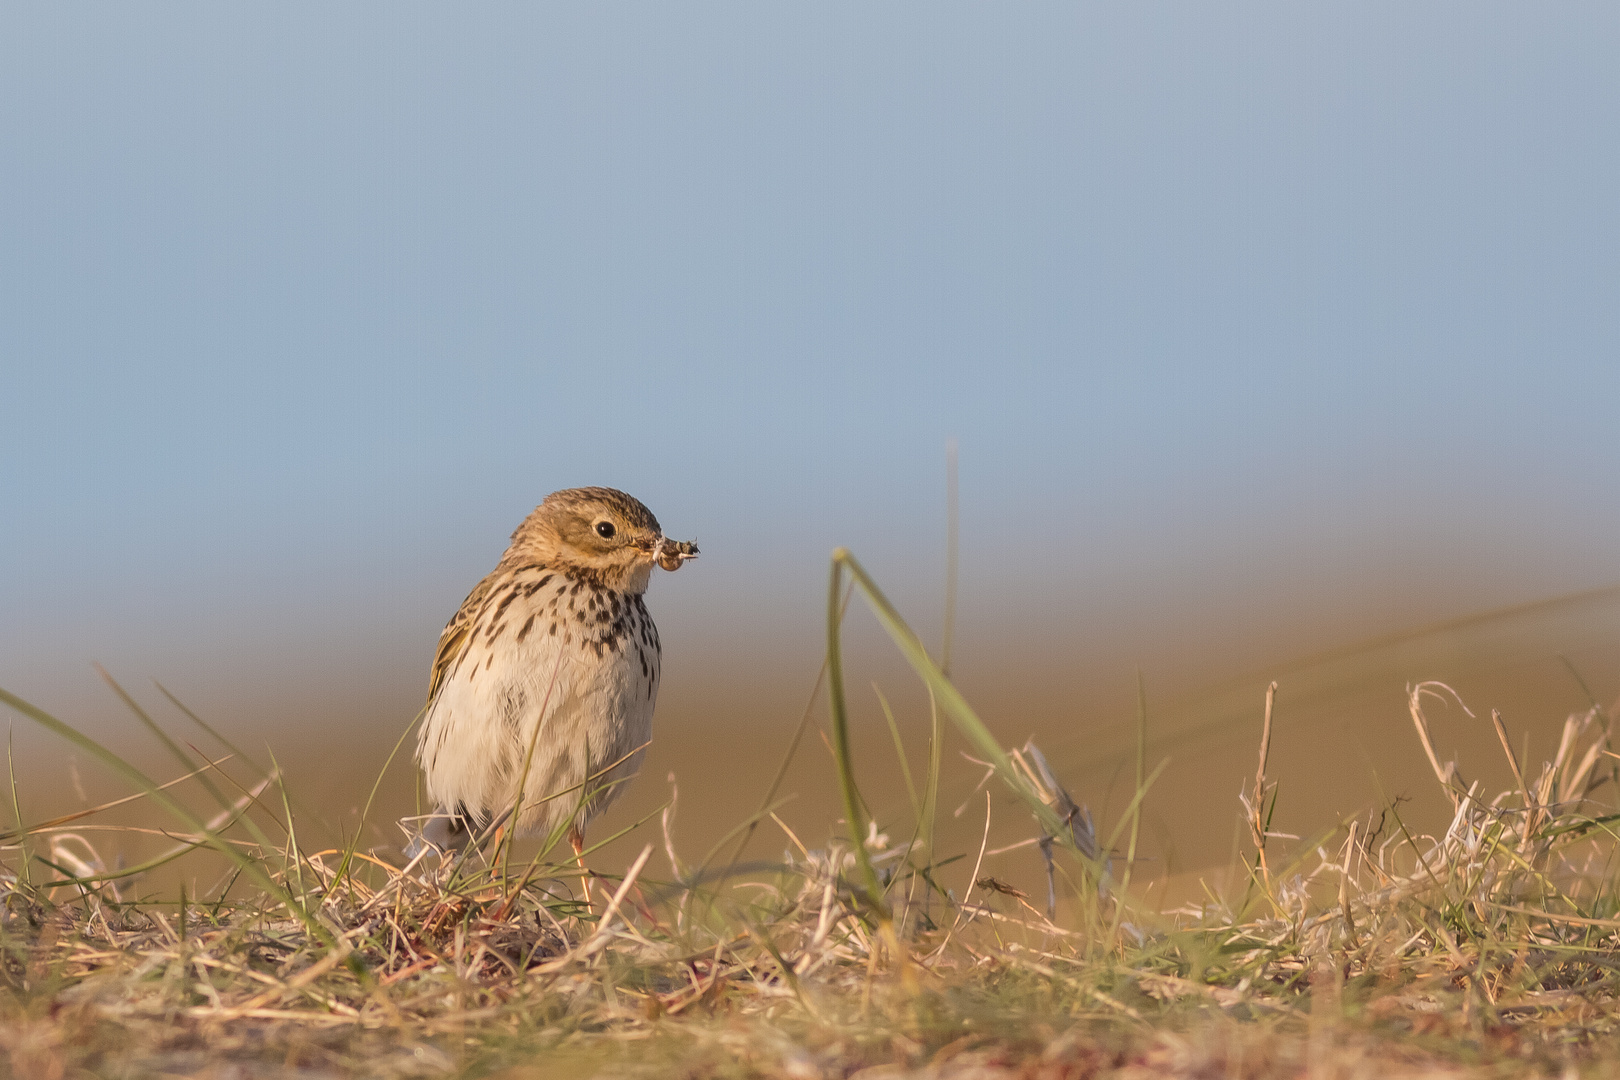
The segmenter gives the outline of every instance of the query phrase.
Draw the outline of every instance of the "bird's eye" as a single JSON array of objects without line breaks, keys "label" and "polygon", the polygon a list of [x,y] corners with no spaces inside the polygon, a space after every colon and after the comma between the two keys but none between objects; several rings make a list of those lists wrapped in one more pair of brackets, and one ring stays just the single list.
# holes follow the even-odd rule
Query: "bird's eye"
[{"label": "bird's eye", "polygon": [[595,529],[598,535],[605,539],[614,537],[616,531],[613,523],[605,520],[596,524]]}]

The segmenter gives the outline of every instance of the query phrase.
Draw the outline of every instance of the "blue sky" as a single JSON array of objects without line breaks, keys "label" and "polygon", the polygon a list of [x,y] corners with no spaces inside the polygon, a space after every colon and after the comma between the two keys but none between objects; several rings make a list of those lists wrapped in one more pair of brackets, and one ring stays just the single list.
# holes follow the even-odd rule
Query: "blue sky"
[{"label": "blue sky", "polygon": [[698,537],[706,559],[659,589],[676,624],[740,643],[818,607],[827,550],[851,543],[905,599],[934,604],[943,546],[943,445],[961,440],[965,618],[1084,625],[1090,611],[1133,611],[1121,656],[1173,624],[1207,628],[1274,609],[1329,625],[1314,641],[1620,579],[1614,426],[1620,376],[1620,13],[1610,4],[891,4],[88,6],[0,6],[0,639],[0,685],[66,697],[97,658],[144,674],[219,663],[270,683],[369,648],[382,681],[421,668],[439,626],[534,502],[561,485],[611,483],[647,500],[673,535]]}]

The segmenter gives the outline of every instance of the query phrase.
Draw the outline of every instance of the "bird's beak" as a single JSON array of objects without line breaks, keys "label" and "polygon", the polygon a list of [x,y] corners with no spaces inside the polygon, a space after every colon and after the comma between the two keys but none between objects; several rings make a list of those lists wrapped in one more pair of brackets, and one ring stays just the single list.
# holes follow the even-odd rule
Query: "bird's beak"
[{"label": "bird's beak", "polygon": [[655,547],[656,560],[659,566],[668,571],[676,571],[685,561],[698,558],[699,550],[694,541],[675,541],[664,538]]}]

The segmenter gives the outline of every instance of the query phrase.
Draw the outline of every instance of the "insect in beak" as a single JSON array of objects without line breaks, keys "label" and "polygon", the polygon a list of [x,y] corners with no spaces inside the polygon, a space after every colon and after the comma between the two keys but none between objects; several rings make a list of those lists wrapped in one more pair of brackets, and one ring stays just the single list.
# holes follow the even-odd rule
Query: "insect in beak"
[{"label": "insect in beak", "polygon": [[698,558],[699,550],[694,541],[674,541],[662,538],[656,548],[658,565],[668,571],[676,571],[685,561]]}]

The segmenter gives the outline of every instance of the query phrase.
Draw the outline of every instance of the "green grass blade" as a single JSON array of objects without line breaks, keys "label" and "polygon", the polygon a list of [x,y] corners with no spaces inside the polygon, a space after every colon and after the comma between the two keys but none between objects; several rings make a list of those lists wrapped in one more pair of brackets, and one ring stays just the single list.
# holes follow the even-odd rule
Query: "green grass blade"
[{"label": "green grass blade", "polygon": [[857,890],[870,908],[877,912],[880,921],[886,922],[888,917],[879,883],[866,848],[867,821],[854,776],[848,729],[848,712],[845,698],[840,639],[842,575],[846,565],[854,566],[853,558],[843,548],[834,553],[828,596],[827,635],[828,692],[832,741],[847,823],[861,880]]},{"label": "green grass blade", "polygon": [[158,784],[114,753],[68,724],[0,688],[0,704],[4,704],[89,754],[112,771],[145,792],[150,799],[190,829],[194,835],[206,836],[211,847],[233,863],[303,923],[308,931],[328,947],[337,947],[337,941],[323,925],[268,874],[258,860],[249,858],[217,834],[166,793]]},{"label": "green grass blade", "polygon": [[[943,711],[969,741],[978,755],[991,765],[999,779],[1022,800],[1047,831],[1073,850],[1073,841],[1060,817],[1047,806],[1016,771],[1001,744],[931,658],[920,640],[848,549],[839,548],[833,555],[835,587],[842,570],[847,570],[864,595],[878,619],[914,670],[923,680]],[[841,699],[842,679],[840,670],[838,684],[840,693],[834,707],[834,725],[847,716]],[[829,624],[829,649],[837,645],[837,628]],[[836,655],[830,651],[830,659],[836,660]]]},{"label": "green grass blade", "polygon": [[914,816],[920,821],[922,814],[922,808],[908,763],[902,738],[895,718],[889,703],[875,683],[873,688],[886,719],[895,747],[898,762]]}]

